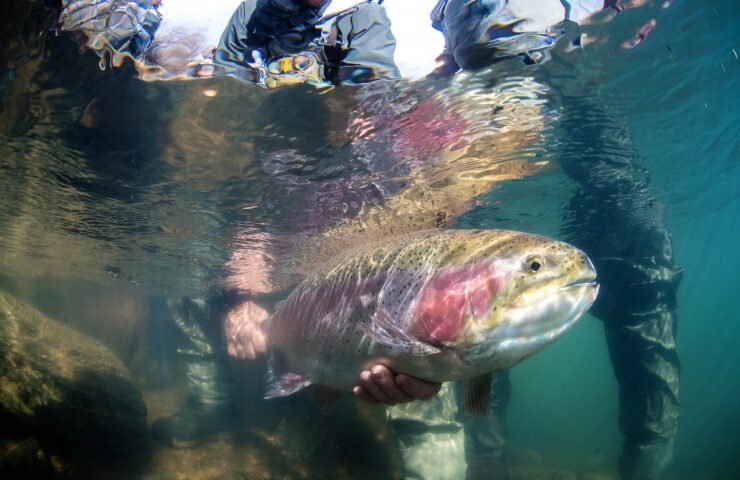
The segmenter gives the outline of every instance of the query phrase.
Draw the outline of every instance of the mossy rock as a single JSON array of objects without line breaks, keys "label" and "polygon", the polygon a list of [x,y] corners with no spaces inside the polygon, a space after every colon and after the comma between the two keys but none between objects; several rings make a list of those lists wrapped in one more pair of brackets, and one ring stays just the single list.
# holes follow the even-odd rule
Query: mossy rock
[{"label": "mossy rock", "polygon": [[91,452],[117,454],[133,453],[146,443],[146,409],[140,393],[131,380],[127,369],[104,345],[92,338],[49,318],[33,307],[0,290],[0,415],[25,433],[33,434],[44,442],[51,442],[71,452]]}]

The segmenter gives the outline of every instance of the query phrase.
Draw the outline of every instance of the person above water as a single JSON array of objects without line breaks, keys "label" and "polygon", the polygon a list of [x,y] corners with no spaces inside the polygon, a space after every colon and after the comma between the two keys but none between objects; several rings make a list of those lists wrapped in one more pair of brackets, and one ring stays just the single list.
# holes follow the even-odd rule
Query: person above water
[{"label": "person above water", "polygon": [[[562,123],[574,145],[590,144],[592,153],[561,160],[562,168],[581,188],[570,204],[569,240],[591,256],[604,286],[592,312],[604,322],[609,352],[619,388],[619,425],[625,437],[618,468],[623,480],[658,478],[670,459],[679,411],[678,396],[679,361],[675,343],[677,299],[676,292],[682,271],[673,264],[671,238],[664,225],[662,209],[630,158],[614,160],[599,152],[624,150],[625,128],[609,120],[614,132],[604,126],[578,123],[578,101],[580,90],[569,95],[564,86]],[[539,64],[549,59],[549,50],[563,34],[561,21],[581,20],[606,8],[616,12],[643,2],[557,1],[440,0],[431,14],[433,25],[444,34],[446,46],[434,76],[450,75],[461,69],[476,70],[517,56],[529,64]],[[434,458],[452,458],[459,452],[463,428],[467,478],[508,478],[506,457],[507,437],[505,411],[511,395],[507,372],[499,372],[493,386],[491,417],[483,419],[454,412],[453,390],[445,389],[441,395],[448,397],[437,416],[431,415],[426,404],[407,404],[392,415],[405,448],[404,457],[421,459],[415,478],[459,478],[465,465],[455,467],[455,461],[447,461],[447,475],[428,468]],[[587,107],[595,115],[598,110],[608,119],[603,105],[591,99]]]},{"label": "person above water", "polygon": [[256,83],[269,88],[273,88],[305,83],[320,85],[330,83],[365,83],[373,80],[396,78],[400,76],[393,59],[395,40],[390,30],[390,23],[383,8],[371,2],[363,3],[326,17],[322,15],[331,2],[327,0],[248,0],[241,3],[231,18],[214,53],[214,63],[224,68],[225,72],[242,73]]},{"label": "person above water", "polygon": [[246,0],[240,3],[223,30],[217,46],[211,44],[212,40],[193,24],[178,25],[176,11],[165,12],[161,0],[137,0],[133,2],[77,0],[65,0],[59,22],[62,30],[85,32],[88,37],[88,46],[101,53],[110,52],[114,65],[126,56],[135,59],[144,78],[205,77],[229,75],[268,88],[278,88],[306,83],[321,86],[343,83],[363,83],[380,79],[399,78],[399,71],[392,59],[396,41],[390,31],[388,18],[381,5],[371,2],[359,3],[353,7],[324,16],[331,0]]},{"label": "person above water", "polygon": [[[394,39],[382,7],[374,3],[363,3],[328,18],[331,27],[315,28],[328,1],[304,0],[247,0],[239,5],[224,32],[213,63],[243,77],[260,70],[248,63],[259,57],[269,76],[264,86],[281,87],[328,79],[341,83],[354,83],[396,78],[397,70],[393,61]],[[187,339],[187,346],[179,350],[184,355],[189,391],[188,402],[184,408],[172,416],[158,419],[152,425],[153,436],[163,444],[181,447],[189,447],[214,436],[234,430],[234,387],[227,354],[240,359],[254,359],[267,353],[260,323],[268,317],[269,296],[274,293],[269,281],[252,278],[251,290],[258,295],[246,298],[231,291],[215,292],[201,298],[186,297],[168,302],[175,322]],[[379,365],[361,374],[354,392],[370,401],[392,404],[430,398],[439,391],[439,385],[392,372],[386,367]],[[327,28],[342,41],[341,46],[337,43],[327,55],[326,44],[315,43]],[[256,263],[264,257],[258,252],[236,252]],[[276,65],[277,70],[271,71],[269,65]]]}]

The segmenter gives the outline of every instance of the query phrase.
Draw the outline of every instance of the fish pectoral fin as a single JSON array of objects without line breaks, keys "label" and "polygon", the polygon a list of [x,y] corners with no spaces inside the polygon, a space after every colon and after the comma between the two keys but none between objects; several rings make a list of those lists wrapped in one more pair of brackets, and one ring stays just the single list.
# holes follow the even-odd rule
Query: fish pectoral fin
[{"label": "fish pectoral fin", "polygon": [[297,374],[287,372],[283,374],[276,380],[269,384],[266,392],[264,398],[269,399],[287,396],[297,392],[311,385],[311,381]]},{"label": "fish pectoral fin", "polygon": [[382,310],[378,310],[372,318],[371,322],[361,324],[361,327],[365,334],[380,344],[409,354],[415,356],[423,356],[435,354],[441,351],[438,347],[421,341],[415,338],[401,328],[392,321],[387,313]]},{"label": "fish pectoral fin", "polygon": [[284,357],[278,352],[271,352],[268,359],[267,380],[268,386],[264,398],[269,399],[287,396],[297,392],[311,385],[311,381],[297,374],[290,372],[285,372],[286,368],[286,363]]},{"label": "fish pectoral fin", "polygon": [[490,372],[485,374],[467,379],[461,382],[461,392],[463,412],[469,415],[480,416],[489,416],[491,405],[491,393],[493,374],[494,373]]}]

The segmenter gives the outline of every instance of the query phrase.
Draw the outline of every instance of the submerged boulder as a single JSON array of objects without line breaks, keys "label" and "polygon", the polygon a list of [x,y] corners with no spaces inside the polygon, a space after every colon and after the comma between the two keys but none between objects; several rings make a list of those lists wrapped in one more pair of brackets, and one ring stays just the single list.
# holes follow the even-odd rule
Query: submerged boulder
[{"label": "submerged boulder", "polygon": [[146,409],[140,393],[131,380],[127,369],[105,346],[96,340],[49,318],[33,307],[0,290],[0,417],[7,419],[18,429],[72,452],[95,452],[103,454],[128,454],[140,449],[146,434]]},{"label": "submerged boulder", "polygon": [[0,440],[0,478],[21,478],[29,480],[41,479],[45,479],[49,478],[49,463],[45,453],[37,439],[30,437],[18,439],[6,439]]}]

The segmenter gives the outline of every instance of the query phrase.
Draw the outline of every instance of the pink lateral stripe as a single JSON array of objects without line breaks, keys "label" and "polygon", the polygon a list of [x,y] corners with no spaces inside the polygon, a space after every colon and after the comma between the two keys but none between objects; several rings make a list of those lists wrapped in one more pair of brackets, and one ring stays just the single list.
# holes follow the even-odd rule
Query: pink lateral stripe
[{"label": "pink lateral stripe", "polygon": [[412,333],[418,339],[432,343],[448,342],[457,340],[463,331],[468,312],[472,313],[473,320],[477,321],[485,317],[490,310],[496,297],[504,287],[507,275],[494,269],[490,261],[483,261],[476,264],[444,269],[434,275],[422,291],[412,322]]}]

